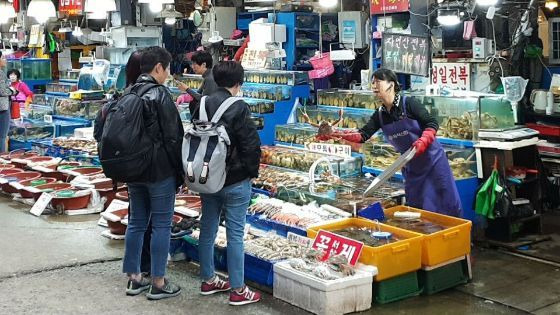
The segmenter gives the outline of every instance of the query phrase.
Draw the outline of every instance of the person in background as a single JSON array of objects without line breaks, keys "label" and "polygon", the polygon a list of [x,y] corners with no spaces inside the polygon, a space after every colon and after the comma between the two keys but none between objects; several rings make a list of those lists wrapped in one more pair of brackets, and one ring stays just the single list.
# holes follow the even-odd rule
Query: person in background
[{"label": "person in background", "polygon": [[185,97],[181,96],[181,103],[191,102],[193,98],[197,102],[199,102],[201,97],[204,96],[209,95],[216,91],[217,87],[212,71],[213,61],[212,56],[209,52],[205,51],[197,51],[193,53],[191,58],[193,71],[197,74],[203,76],[203,82],[200,88],[197,90],[190,89],[187,85],[181,82],[178,82],[178,89],[183,92],[186,93],[192,97],[192,99],[185,95]]},{"label": "person in background", "polygon": [[339,138],[352,142],[361,143],[366,141],[381,128],[389,143],[402,154],[412,147],[416,148],[416,155],[403,169],[403,175],[405,179],[405,189],[407,202],[409,206],[456,217],[462,217],[462,208],[455,182],[446,154],[441,145],[436,139],[436,134],[439,126],[435,118],[427,111],[423,105],[414,98],[400,95],[400,87],[395,73],[387,69],[379,69],[373,73],[373,89],[375,93],[382,101],[383,105],[372,115],[367,124],[356,132],[344,134],[334,132],[329,137],[334,139]]},{"label": "person in background", "polygon": [[7,75],[11,83],[11,85],[18,93],[14,96],[12,96],[12,107],[11,118],[16,119],[20,118],[20,112],[22,105],[26,106],[32,101],[33,93],[29,88],[25,82],[21,81],[21,73],[17,69],[13,69],[8,71]]},{"label": "person in background", "polygon": [[[163,84],[169,75],[172,56],[163,48],[155,46],[142,50],[140,58],[140,69],[142,73],[130,88],[134,92],[148,84],[157,84],[141,96],[145,103],[143,115],[145,130],[154,141],[154,153],[146,172],[138,182],[128,183],[129,188],[130,210],[128,225],[125,238],[125,253],[123,261],[123,272],[130,276],[126,291],[127,295],[137,295],[148,289],[147,299],[156,300],[177,296],[181,292],[181,288],[164,278],[170,243],[171,223],[174,210],[175,196],[176,189],[183,183],[184,178],[181,157],[182,141],[184,132],[178,111],[167,88]],[[144,235],[150,222],[152,226],[150,250],[151,256],[151,282],[143,276],[140,269],[141,255]]]},{"label": "person in background", "polygon": [[8,79],[4,70],[7,64],[6,59],[2,56],[2,52],[0,50],[0,153],[3,153],[7,151],[7,137],[9,129],[11,116],[10,115],[10,109],[11,103],[10,98],[17,93],[15,89],[11,87],[8,83]]},{"label": "person in background", "polygon": [[234,61],[239,62],[241,62],[245,51],[250,41],[250,37],[248,34],[240,48],[239,48],[234,56]]},{"label": "person in background", "polygon": [[[241,305],[258,302],[260,298],[260,294],[249,289],[244,283],[244,230],[246,219],[246,214],[251,197],[251,179],[258,177],[259,164],[261,152],[260,147],[260,140],[255,124],[250,118],[251,114],[248,106],[242,99],[235,103],[225,112],[220,121],[225,127],[231,142],[226,163],[227,172],[224,187],[219,192],[212,194],[201,194],[202,210],[201,225],[199,242],[200,272],[202,281],[200,294],[207,295],[230,290],[229,305]],[[204,103],[210,120],[223,102],[230,97],[237,95],[244,80],[244,70],[240,64],[232,61],[223,61],[214,67],[213,72],[218,88],[214,93],[206,98]],[[224,280],[215,274],[214,265],[214,244],[219,225],[221,211],[225,211],[225,223],[227,239],[227,260],[229,281]],[[199,109],[190,109],[193,119],[199,119]]]}]

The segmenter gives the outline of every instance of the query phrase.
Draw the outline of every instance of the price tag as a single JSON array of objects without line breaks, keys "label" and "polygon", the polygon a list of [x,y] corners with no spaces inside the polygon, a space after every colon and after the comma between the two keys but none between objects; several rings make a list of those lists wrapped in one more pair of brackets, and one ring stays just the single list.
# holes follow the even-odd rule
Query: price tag
[{"label": "price tag", "polygon": [[10,182],[9,185],[18,190],[20,190],[24,188],[24,186],[17,182]]},{"label": "price tag", "polygon": [[331,144],[323,143],[309,143],[306,147],[309,151],[321,153],[338,156],[343,157],[351,157],[351,153],[352,153],[350,145]]},{"label": "price tag", "polygon": [[44,122],[47,123],[51,124],[53,121],[52,115],[44,115]]},{"label": "price tag", "polygon": [[33,206],[30,211],[30,213],[36,216],[40,216],[45,210],[46,208],[49,204],[53,197],[51,194],[47,193],[43,193],[36,202]]},{"label": "price tag", "polygon": [[287,239],[292,242],[302,245],[302,246],[310,248],[312,246],[313,242],[313,240],[307,237],[296,234],[292,232],[288,232],[287,235]]},{"label": "price tag", "polygon": [[129,204],[130,203],[121,200],[115,199],[110,203],[110,204],[105,211],[109,213],[109,212],[113,212],[117,210],[128,208]]},{"label": "price tag", "polygon": [[7,179],[3,178],[0,177],[0,185],[3,184],[5,184],[9,182]]},{"label": "price tag", "polygon": [[348,261],[351,265],[355,265],[358,261],[363,247],[363,243],[356,241],[352,239],[337,235],[327,231],[320,230],[315,239],[313,243],[313,248],[321,250],[325,252],[323,259],[324,262],[330,257],[334,255],[342,255],[347,257]]}]

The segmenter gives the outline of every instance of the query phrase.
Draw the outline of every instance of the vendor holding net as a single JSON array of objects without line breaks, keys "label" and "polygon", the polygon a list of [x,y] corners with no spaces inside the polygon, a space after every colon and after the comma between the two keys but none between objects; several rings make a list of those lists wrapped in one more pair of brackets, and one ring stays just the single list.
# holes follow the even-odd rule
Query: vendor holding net
[{"label": "vendor holding net", "polygon": [[439,126],[435,118],[431,116],[422,104],[413,98],[400,95],[400,89],[396,75],[393,71],[386,69],[379,69],[373,73],[373,91],[384,104],[372,115],[367,124],[356,132],[348,133],[340,133],[335,130],[327,136],[333,139],[342,139],[356,143],[362,143],[370,139],[372,135],[381,128],[386,139],[396,150],[402,154],[412,147],[416,147],[416,155],[403,169],[407,202],[409,206],[457,217],[462,217],[461,203],[450,166],[444,150],[441,145],[436,139],[436,134]]}]

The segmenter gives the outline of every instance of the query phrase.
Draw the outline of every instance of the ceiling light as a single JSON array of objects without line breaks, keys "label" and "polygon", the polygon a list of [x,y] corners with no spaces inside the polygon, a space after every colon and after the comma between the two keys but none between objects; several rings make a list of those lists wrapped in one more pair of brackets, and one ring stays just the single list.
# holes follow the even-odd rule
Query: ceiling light
[{"label": "ceiling light", "polygon": [[335,7],[338,3],[338,0],[319,0],[319,5],[324,8],[331,8]]},{"label": "ceiling light", "polygon": [[184,18],[183,14],[175,10],[175,5],[173,4],[165,4],[165,6],[160,15],[161,18],[165,18],[164,22],[169,25],[171,25],[175,24],[177,18]]},{"label": "ceiling light", "polygon": [[498,2],[498,0],[476,0],[476,3],[480,6],[493,6],[497,4]]},{"label": "ceiling light", "polygon": [[150,3],[149,4],[149,8],[152,13],[157,13],[161,11],[162,11],[162,3],[158,1],[154,1]]},{"label": "ceiling light", "polygon": [[73,36],[78,37],[82,36],[83,34],[83,33],[80,27],[79,26],[75,26],[74,31],[72,33]]},{"label": "ceiling light", "polygon": [[558,2],[555,0],[550,1],[550,0],[545,2],[545,7],[550,10],[553,10],[558,7]]},{"label": "ceiling light", "polygon": [[[116,11],[116,5],[115,0],[86,0],[85,5],[84,12],[89,13],[94,13],[109,12]],[[100,15],[95,15],[98,16]]]},{"label": "ceiling light", "polygon": [[27,15],[33,17],[41,24],[45,23],[48,19],[52,17],[52,18],[56,17],[56,10],[54,5],[51,0],[32,0],[29,4],[28,8]]},{"label": "ceiling light", "polygon": [[453,26],[459,24],[461,21],[459,15],[459,11],[456,9],[439,9],[438,12],[437,20],[440,25],[445,26]]},{"label": "ceiling light", "polygon": [[166,19],[165,17],[165,21],[164,19],[165,24],[170,25],[174,25],[176,22],[176,18],[171,17],[167,17]]},{"label": "ceiling light", "polygon": [[12,5],[5,1],[1,1],[0,4],[0,24],[2,24],[7,23],[9,19],[14,18],[16,17],[16,13]]}]

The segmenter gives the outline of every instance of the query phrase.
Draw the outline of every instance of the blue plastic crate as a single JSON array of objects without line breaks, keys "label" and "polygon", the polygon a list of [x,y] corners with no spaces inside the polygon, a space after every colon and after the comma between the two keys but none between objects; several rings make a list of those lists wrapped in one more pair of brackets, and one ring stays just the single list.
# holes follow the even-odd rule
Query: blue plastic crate
[{"label": "blue plastic crate", "polygon": [[262,285],[272,288],[273,284],[273,279],[274,273],[273,268],[274,262],[263,260],[245,252],[245,264],[244,271],[245,279],[247,279]]},{"label": "blue plastic crate", "polygon": [[306,236],[307,232],[305,229],[297,227],[285,225],[285,224],[264,218],[261,218],[260,215],[247,215],[246,219],[247,223],[249,223],[253,226],[257,228],[265,231],[269,231],[274,230],[279,236],[287,237],[288,232],[292,232],[299,235]]},{"label": "blue plastic crate", "polygon": [[[185,253],[186,257],[191,259],[192,261],[199,262],[198,245],[198,240],[192,238],[188,236],[183,237],[184,242],[181,250]],[[217,270],[227,271],[227,249],[223,248],[215,247],[214,250],[214,265]]]},{"label": "blue plastic crate", "polygon": [[32,149],[31,142],[15,140],[13,139],[9,139],[9,149],[10,151],[23,149],[26,150],[30,150]]}]

